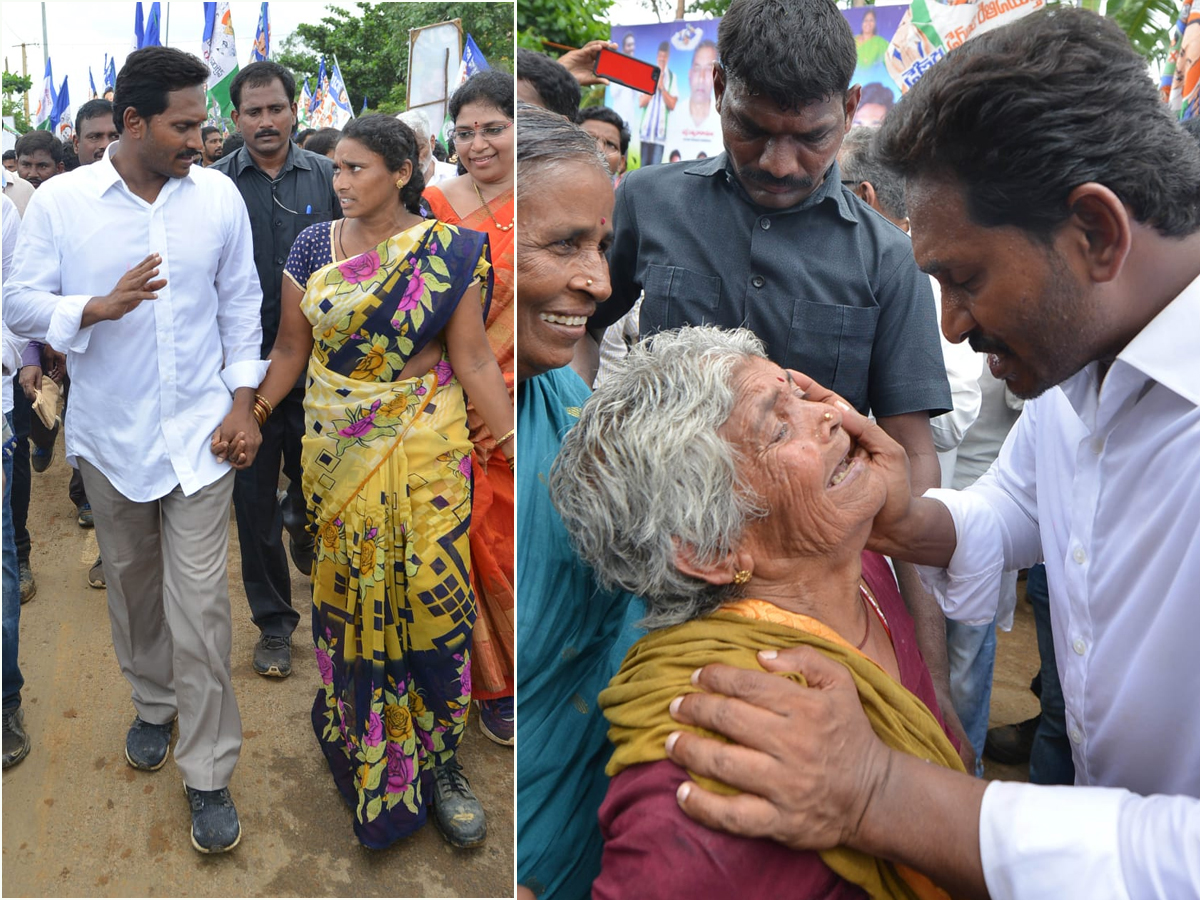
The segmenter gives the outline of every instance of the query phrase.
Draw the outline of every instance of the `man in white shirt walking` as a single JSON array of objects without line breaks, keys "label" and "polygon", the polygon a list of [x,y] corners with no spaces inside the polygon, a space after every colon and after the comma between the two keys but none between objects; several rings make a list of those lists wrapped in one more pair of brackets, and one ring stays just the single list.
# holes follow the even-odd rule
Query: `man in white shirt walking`
[{"label": "man in white shirt walking", "polygon": [[117,77],[113,117],[121,136],[101,161],[45,183],[26,212],[6,314],[13,331],[65,349],[76,401],[66,434],[68,459],[77,461],[93,508],[108,587],[109,611],[117,659],[131,686],[137,715],[126,737],[126,759],[135,768],[154,771],[166,763],[174,718],[181,720],[175,754],[192,810],[192,845],[205,854],[231,850],[242,831],[227,787],[241,748],[241,724],[230,676],[231,624],[226,571],[230,498],[234,477],[229,464],[209,452],[213,432],[245,433],[247,444],[236,465],[248,465],[259,440],[252,416],[253,394],[268,365],[259,359],[261,289],[254,269],[248,214],[235,185],[223,175],[190,165],[200,149],[207,67],[194,57],[172,48],[150,47],[131,54]]},{"label": "man in white shirt walking", "polygon": [[681,721],[715,728],[766,754],[686,735],[670,739],[671,757],[694,773],[717,776],[764,798],[720,798],[693,785],[680,790],[684,810],[707,822],[813,849],[842,844],[918,868],[957,896],[1200,898],[1200,670],[1193,664],[1200,577],[1200,368],[1195,351],[1200,297],[1200,150],[1169,113],[1140,58],[1116,23],[1077,8],[1051,7],[969,41],[931,69],[882,125],[882,154],[906,179],[916,259],[943,284],[943,332],[989,355],[991,372],[1028,403],[991,469],[970,488],[910,497],[904,453],[875,427],[846,411],[847,430],[859,438],[858,464],[888,480],[888,502],[875,521],[871,547],[925,566],[948,618],[979,624],[995,615],[1001,573],[1044,560],[1050,588],[1051,621],[1077,787],[980,783],[883,748],[867,725],[845,671],[801,653],[781,653],[763,667],[805,674],[809,688],[757,673],[710,666],[697,679],[702,687],[750,700],[762,709],[693,693],[676,706]]}]

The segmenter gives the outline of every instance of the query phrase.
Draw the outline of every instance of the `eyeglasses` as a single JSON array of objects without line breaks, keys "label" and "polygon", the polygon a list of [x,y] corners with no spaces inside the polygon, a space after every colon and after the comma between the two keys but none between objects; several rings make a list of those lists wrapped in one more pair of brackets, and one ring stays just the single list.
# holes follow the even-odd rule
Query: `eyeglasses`
[{"label": "eyeglasses", "polygon": [[[485,139],[492,139],[500,137],[505,131],[513,125],[513,121],[502,125],[491,125],[485,126],[479,130]],[[465,143],[469,144],[474,141],[476,134],[476,130],[466,129],[452,131],[452,135],[455,143]]]}]

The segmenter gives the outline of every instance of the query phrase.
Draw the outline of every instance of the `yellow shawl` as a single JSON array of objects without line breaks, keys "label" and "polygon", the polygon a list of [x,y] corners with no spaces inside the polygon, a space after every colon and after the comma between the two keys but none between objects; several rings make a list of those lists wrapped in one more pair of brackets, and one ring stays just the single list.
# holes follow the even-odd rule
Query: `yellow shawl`
[{"label": "yellow shawl", "polygon": [[[724,741],[723,736],[671,720],[667,707],[675,697],[698,690],[690,682],[691,673],[703,665],[718,662],[749,669],[760,669],[755,653],[764,650],[780,650],[807,644],[850,669],[867,717],[878,736],[887,746],[957,771],[965,771],[957,753],[929,708],[876,664],[816,620],[784,611],[762,601],[742,600],[707,617],[648,633],[631,648],[619,671],[598,699],[610,723],[609,738],[616,748],[606,770],[610,777],[633,765],[666,759],[665,742],[672,730],[687,730]],[[948,896],[920,872],[844,847],[820,852],[824,862],[840,876],[864,889],[873,898],[904,898],[908,900],[929,900]],[[730,786],[688,773],[705,788],[725,794],[737,793]],[[806,684],[801,674],[788,674],[798,684]]]}]

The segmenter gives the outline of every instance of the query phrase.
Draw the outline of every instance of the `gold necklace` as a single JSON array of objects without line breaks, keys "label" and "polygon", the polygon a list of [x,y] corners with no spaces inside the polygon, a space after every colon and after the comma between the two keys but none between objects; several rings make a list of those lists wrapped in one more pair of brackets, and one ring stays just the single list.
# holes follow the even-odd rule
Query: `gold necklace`
[{"label": "gold necklace", "polygon": [[488,203],[483,197],[477,184],[472,177],[472,184],[476,193],[478,198],[493,221],[498,230],[505,232],[511,231],[514,226],[515,222],[511,222],[506,226],[501,225],[496,218]]}]

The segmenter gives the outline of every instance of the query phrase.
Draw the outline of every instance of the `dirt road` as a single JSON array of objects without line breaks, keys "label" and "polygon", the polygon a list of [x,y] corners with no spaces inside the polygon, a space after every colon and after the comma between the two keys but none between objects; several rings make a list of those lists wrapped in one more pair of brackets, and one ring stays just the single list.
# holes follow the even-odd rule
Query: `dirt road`
[{"label": "dirt road", "polygon": [[37,595],[22,608],[20,661],[26,684],[23,693],[26,726],[33,741],[29,758],[3,774],[3,896],[394,897],[511,897],[513,893],[513,751],[483,739],[473,718],[460,755],[465,770],[488,815],[489,839],[481,849],[462,851],[447,845],[433,824],[384,852],[364,849],[353,836],[350,812],[337,793],[311,729],[309,712],[320,679],[311,646],[307,578],[293,571],[293,598],[303,615],[294,637],[293,675],[284,681],[255,675],[250,661],[257,636],[242,589],[235,531],[231,512],[230,587],[233,615],[233,677],[244,729],[242,756],[230,787],[244,828],[241,845],[230,854],[205,858],[189,844],[190,816],[174,760],[157,773],[135,771],[125,763],[122,743],[135,711],[112,649],[105,592],[88,588],[86,574],[97,553],[94,533],[79,528],[67,492],[68,474],[60,440],[50,469],[34,474],[30,517]]}]

